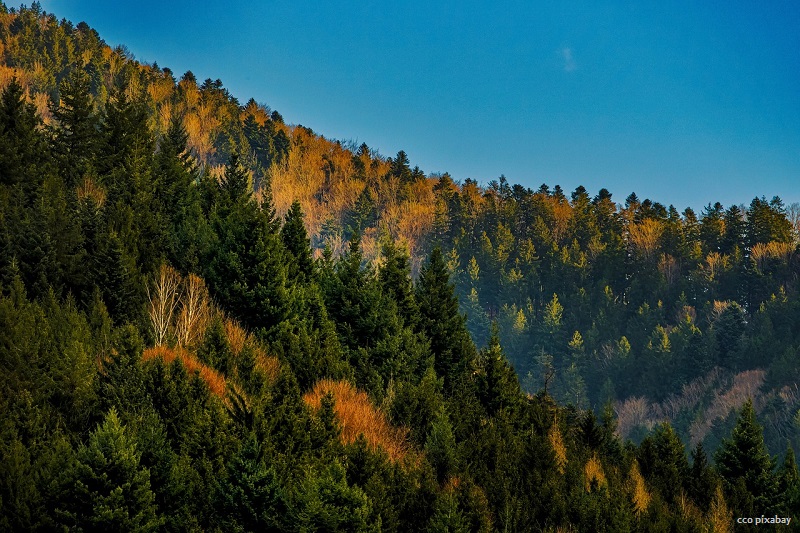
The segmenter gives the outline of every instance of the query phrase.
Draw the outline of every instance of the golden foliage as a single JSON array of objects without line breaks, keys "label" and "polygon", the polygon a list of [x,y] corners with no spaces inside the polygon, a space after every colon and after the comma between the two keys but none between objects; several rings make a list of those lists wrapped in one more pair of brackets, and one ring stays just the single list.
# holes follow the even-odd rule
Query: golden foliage
[{"label": "golden foliage", "polygon": [[654,219],[646,219],[637,224],[632,224],[629,228],[629,239],[635,250],[645,257],[650,258],[656,249],[660,238],[663,232],[663,223]]},{"label": "golden foliage", "polygon": [[567,450],[562,437],[560,429],[556,420],[552,425],[548,433],[548,439],[553,449],[555,456],[557,468],[560,474],[564,474],[566,470],[567,460]]},{"label": "golden foliage", "polygon": [[82,184],[77,187],[76,192],[77,198],[79,202],[84,202],[91,201],[94,205],[95,209],[99,209],[104,205],[106,198],[105,190],[94,182],[88,175],[84,180]]},{"label": "golden foliage", "polygon": [[49,125],[53,123],[53,117],[50,108],[51,101],[49,95],[43,92],[35,93],[32,97],[32,102],[36,108],[36,112],[41,118],[44,124]]},{"label": "golden foliage", "polygon": [[722,255],[717,252],[711,252],[706,258],[706,262],[703,267],[709,280],[713,280],[720,271],[729,269],[730,259],[729,255]]},{"label": "golden foliage", "polygon": [[767,243],[758,243],[752,246],[750,253],[750,257],[753,262],[755,267],[761,272],[766,265],[768,260],[773,259],[788,262],[795,248],[793,243],[788,243],[773,241]]},{"label": "golden foliage", "polygon": [[718,486],[710,507],[707,520],[710,526],[709,533],[728,533],[733,531],[732,522],[733,524],[733,513],[728,509],[720,486]]},{"label": "golden foliage", "polygon": [[171,364],[175,359],[179,359],[189,374],[197,374],[208,386],[210,391],[218,397],[224,398],[226,391],[226,380],[222,374],[198,361],[196,357],[191,354],[187,351],[181,348],[172,349],[165,346],[156,346],[156,347],[145,349],[142,355],[144,361],[159,359],[163,360],[167,364]]},{"label": "golden foliage", "polygon": [[554,201],[552,202],[553,216],[553,222],[552,235],[555,242],[560,243],[566,234],[573,214],[573,210],[569,203],[565,201]]},{"label": "golden foliage", "polygon": [[698,507],[687,496],[685,492],[682,489],[677,499],[678,507],[682,517],[687,521],[694,525],[694,527],[699,529],[698,526],[703,523],[703,518],[702,513]]},{"label": "golden foliage", "polygon": [[274,383],[277,379],[280,373],[281,365],[280,367],[280,362],[277,357],[266,355],[261,348],[256,348],[255,367],[257,371],[258,371],[269,380],[269,383]]},{"label": "golden foliage", "polygon": [[630,492],[632,501],[634,505],[634,510],[637,515],[644,513],[649,505],[652,497],[647,489],[639,468],[638,462],[634,460],[630,469],[628,479],[628,489]]},{"label": "golden foliage", "polygon": [[602,465],[596,453],[595,453],[587,462],[584,468],[585,491],[590,492],[595,488],[599,488],[607,486],[607,482]]},{"label": "golden foliage", "polygon": [[257,104],[254,100],[250,100],[241,111],[240,115],[240,119],[242,123],[250,116],[252,116],[256,124],[261,127],[265,126],[268,121],[271,120],[268,110],[264,106]]},{"label": "golden foliage", "polygon": [[237,356],[240,354],[245,345],[248,340],[249,335],[237,322],[231,319],[225,321],[224,326],[228,342],[231,348],[232,353]]},{"label": "golden foliage", "polygon": [[318,382],[311,391],[307,392],[302,399],[315,411],[320,408],[322,397],[329,393],[333,395],[335,401],[334,412],[341,425],[341,437],[343,442],[348,444],[354,442],[362,433],[371,449],[382,448],[393,461],[401,461],[408,454],[407,429],[392,426],[383,412],[371,403],[366,393],[359,391],[349,382],[325,379]]}]

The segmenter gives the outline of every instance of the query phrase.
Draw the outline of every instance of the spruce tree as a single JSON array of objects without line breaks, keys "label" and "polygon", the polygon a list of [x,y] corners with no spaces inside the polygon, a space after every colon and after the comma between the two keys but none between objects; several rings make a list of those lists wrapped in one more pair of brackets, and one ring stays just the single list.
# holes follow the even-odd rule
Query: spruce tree
[{"label": "spruce tree", "polygon": [[286,215],[284,224],[281,230],[281,237],[287,251],[291,256],[293,262],[289,265],[290,275],[308,281],[312,279],[314,272],[314,265],[311,253],[311,244],[304,223],[302,209],[299,201],[295,200]]},{"label": "spruce tree", "polygon": [[208,245],[205,258],[205,277],[213,293],[226,310],[252,330],[267,332],[291,315],[293,306],[291,302],[292,290],[286,267],[286,252],[280,238],[271,203],[257,204],[250,191],[246,172],[240,165],[236,156],[232,156],[220,186],[221,194],[212,208],[210,220],[214,238]]},{"label": "spruce tree", "polygon": [[740,412],[737,422],[729,439],[725,439],[715,454],[715,461],[718,471],[725,481],[729,501],[736,511],[744,515],[770,512],[776,504],[777,479],[773,471],[775,464],[764,443],[762,427],[757,422],[752,400],[748,399]]},{"label": "spruce tree", "polygon": [[76,68],[59,84],[59,101],[50,108],[56,124],[53,130],[53,145],[65,183],[70,187],[76,186],[85,175],[92,172],[96,163],[95,157],[101,145],[100,124],[99,118],[94,109],[89,77],[83,70]]},{"label": "spruce tree", "polygon": [[419,319],[419,310],[414,297],[409,261],[409,257],[406,251],[402,249],[392,240],[388,240],[383,246],[384,265],[379,270],[379,279],[383,293],[396,302],[398,311],[406,326],[415,327]]},{"label": "spruce tree", "polygon": [[71,475],[73,482],[64,495],[64,501],[58,512],[64,525],[79,530],[88,532],[121,531],[157,531],[162,521],[156,515],[155,498],[150,486],[150,475],[148,470],[140,466],[140,455],[137,451],[134,441],[120,421],[117,413],[113,408],[91,436],[87,445],[81,447],[77,454],[77,461]]},{"label": "spruce tree", "polygon": [[445,380],[445,388],[450,391],[460,375],[464,373],[469,363],[475,356],[475,349],[465,325],[465,319],[459,312],[458,302],[441,251],[437,246],[431,254],[428,263],[423,266],[416,287],[416,298],[420,311],[419,330],[427,336],[431,344],[431,350],[434,356],[434,367],[438,375],[443,376]]},{"label": "spruce tree", "polygon": [[7,185],[20,184],[26,192],[25,196],[28,202],[33,199],[32,194],[44,176],[49,148],[43,136],[37,129],[40,122],[33,105],[26,103],[23,89],[15,77],[0,95],[0,184]]}]

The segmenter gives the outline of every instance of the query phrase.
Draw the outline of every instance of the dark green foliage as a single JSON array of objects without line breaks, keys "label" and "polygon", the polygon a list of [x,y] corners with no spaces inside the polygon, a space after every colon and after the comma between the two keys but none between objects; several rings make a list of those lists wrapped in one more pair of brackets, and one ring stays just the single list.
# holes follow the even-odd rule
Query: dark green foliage
[{"label": "dark green foliage", "polygon": [[252,436],[245,439],[238,454],[233,456],[227,466],[227,477],[221,481],[216,491],[216,505],[219,515],[219,523],[225,531],[284,531],[289,524],[283,523],[287,516],[287,503],[274,469],[265,466],[261,448]]},{"label": "dark green foliage", "polygon": [[377,524],[370,524],[371,506],[370,501],[361,489],[349,486],[345,477],[345,470],[339,462],[334,461],[317,472],[307,472],[305,479],[301,482],[300,489],[291,515],[295,527],[302,531],[306,530],[321,531],[352,531],[356,532],[377,531]]},{"label": "dark green foliage", "polygon": [[58,103],[53,105],[51,111],[57,123],[57,127],[53,131],[53,148],[63,177],[68,186],[75,187],[86,174],[91,174],[96,166],[95,158],[101,145],[100,122],[93,106],[90,77],[85,71],[76,68],[59,84]]},{"label": "dark green foliage", "polygon": [[452,388],[459,374],[465,372],[469,363],[475,356],[475,350],[465,326],[464,318],[459,312],[458,302],[446,268],[440,248],[434,248],[428,262],[422,269],[416,288],[416,298],[420,311],[419,329],[431,341],[431,350],[434,356],[434,367],[439,375],[444,376],[446,389]]},{"label": "dark green foliage", "polygon": [[211,208],[210,222],[216,237],[205,252],[206,258],[205,268],[206,278],[213,293],[226,308],[250,329],[268,331],[291,315],[290,288],[285,261],[286,253],[279,235],[270,205],[259,206],[252,197],[244,170],[234,155],[226,168],[225,176],[220,187],[221,195]]},{"label": "dark green foliage", "polygon": [[25,190],[29,190],[38,183],[47,169],[42,167],[48,162],[47,153],[49,147],[38,129],[40,121],[33,106],[25,102],[23,89],[14,77],[3,92],[0,101],[0,182],[4,185],[19,185]]},{"label": "dark green foliage", "polygon": [[446,412],[443,408],[433,421],[430,432],[425,444],[425,449],[427,457],[434,469],[439,484],[443,482],[457,470],[458,452],[455,437],[448,417]]},{"label": "dark green foliage", "polygon": [[88,444],[78,450],[73,470],[69,474],[70,486],[64,488],[70,491],[56,512],[60,522],[69,527],[84,531],[157,531],[161,521],[156,517],[155,498],[150,486],[150,472],[140,466],[140,457],[133,440],[121,423],[115,410],[111,410],[102,424],[92,433]]},{"label": "dark green foliage", "polygon": [[[663,424],[641,442],[638,456],[638,460],[642,474],[648,479],[652,488],[657,490],[666,501],[674,503],[678,489],[686,486],[688,482],[690,471],[684,447],[682,442],[669,424]],[[698,479],[694,479],[695,483],[703,483],[703,471],[702,458],[697,466]]]},{"label": "dark green foliage", "polygon": [[304,223],[302,210],[299,202],[295,200],[286,216],[284,224],[281,230],[281,237],[285,247],[292,260],[289,269],[290,275],[301,280],[310,281],[314,276],[314,265],[311,253],[311,244]]},{"label": "dark green foliage", "polygon": [[726,439],[715,455],[715,461],[719,472],[725,482],[726,491],[729,501],[738,514],[770,513],[777,502],[776,498],[778,485],[774,471],[775,461],[769,454],[764,444],[762,428],[756,420],[752,401],[748,399],[741,411],[730,439]]}]

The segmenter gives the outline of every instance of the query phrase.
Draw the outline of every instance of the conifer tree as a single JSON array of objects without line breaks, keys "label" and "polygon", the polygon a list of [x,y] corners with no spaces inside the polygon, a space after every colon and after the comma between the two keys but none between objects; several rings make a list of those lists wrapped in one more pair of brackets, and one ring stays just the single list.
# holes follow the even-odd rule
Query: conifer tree
[{"label": "conifer tree", "polygon": [[383,249],[384,263],[379,272],[379,279],[383,293],[396,302],[398,311],[406,326],[415,327],[419,318],[419,311],[414,296],[408,254],[393,241],[388,240],[384,244]]},{"label": "conifer tree", "polygon": [[478,360],[479,369],[477,386],[479,397],[487,412],[490,416],[494,416],[502,410],[511,410],[510,417],[514,417],[514,412],[519,405],[520,395],[519,383],[516,374],[507,361],[500,343],[498,325],[493,322],[491,330],[491,334],[487,348],[481,351]]},{"label": "conifer tree", "polygon": [[236,156],[232,156],[220,186],[221,194],[212,209],[210,220],[215,237],[206,251],[205,276],[213,293],[228,310],[247,327],[255,331],[262,330],[266,332],[290,316],[292,309],[290,283],[286,270],[285,249],[280,239],[271,203],[259,206],[251,195],[245,171],[240,165]]},{"label": "conifer tree", "polygon": [[442,483],[451,475],[456,472],[458,459],[456,444],[451,423],[445,409],[442,409],[432,423],[431,429],[425,444],[425,448],[426,454],[434,469],[438,482]]},{"label": "conifer tree", "polygon": [[215,495],[221,526],[227,531],[285,531],[287,524],[283,523],[288,509],[284,494],[274,469],[265,466],[261,448],[254,435],[246,436],[239,452],[233,456],[227,466],[227,476],[218,483]]},{"label": "conifer tree", "polygon": [[32,199],[32,193],[41,181],[47,169],[44,167],[49,149],[42,135],[37,129],[40,122],[33,105],[26,103],[23,89],[15,77],[0,95],[0,184],[7,185],[20,184],[26,192],[25,196],[28,202]]},{"label": "conifer tree", "polygon": [[787,449],[783,462],[778,472],[778,492],[781,502],[781,507],[780,511],[789,516],[796,516],[800,509],[800,475],[798,471],[793,448],[790,445]]},{"label": "conifer tree", "polygon": [[73,483],[65,496],[66,500],[58,513],[63,524],[81,531],[156,531],[162,521],[156,516],[154,496],[150,486],[150,475],[148,470],[140,466],[140,455],[137,451],[134,441],[120,421],[116,410],[112,409],[91,436],[87,445],[81,447],[77,454],[77,459],[72,475]]},{"label": "conifer tree", "polygon": [[313,277],[314,273],[314,265],[311,253],[311,244],[306,230],[301,205],[296,199],[292,204],[285,218],[285,221],[280,234],[286,249],[291,256],[293,260],[289,267],[290,275],[309,282]]},{"label": "conifer tree", "polygon": [[85,174],[92,172],[95,167],[95,157],[100,146],[99,117],[94,111],[89,77],[82,69],[76,68],[59,84],[59,97],[58,104],[51,107],[51,112],[57,124],[53,130],[54,142],[54,150],[59,161],[59,168],[68,187],[73,187],[78,184]]},{"label": "conifer tree", "polygon": [[757,422],[752,400],[748,399],[739,414],[737,422],[729,439],[725,439],[715,454],[715,460],[718,471],[725,481],[729,502],[738,513],[769,513],[776,504],[777,479],[773,471],[775,462],[768,452],[764,443],[762,427]]},{"label": "conifer tree", "polygon": [[466,369],[475,356],[475,349],[466,329],[464,317],[459,313],[458,302],[440,249],[436,247],[431,254],[428,263],[423,266],[416,287],[416,298],[420,311],[419,329],[429,338],[434,358],[434,364],[437,374],[444,377],[446,389],[452,388],[456,380]]}]

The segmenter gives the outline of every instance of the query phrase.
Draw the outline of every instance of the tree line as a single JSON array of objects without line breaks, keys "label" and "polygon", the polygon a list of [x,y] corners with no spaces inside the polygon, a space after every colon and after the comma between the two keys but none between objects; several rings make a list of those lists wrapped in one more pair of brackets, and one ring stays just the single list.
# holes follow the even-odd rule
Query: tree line
[{"label": "tree line", "polygon": [[[725,413],[727,428],[717,444],[701,438],[688,449],[681,433],[695,420],[685,415],[642,425],[635,440],[620,439],[613,400],[640,393],[678,406],[651,366],[706,363],[710,383],[746,384],[751,356],[772,357],[760,379],[791,381],[792,353],[775,355],[763,347],[791,343],[795,310],[793,254],[783,251],[793,238],[780,202],[755,201],[742,220],[740,240],[710,248],[708,214],[698,220],[634,197],[620,210],[605,191],[592,200],[580,189],[568,201],[559,189],[533,192],[501,182],[485,188],[419,173],[403,155],[382,162],[366,149],[350,154],[392,183],[411,201],[430,187],[434,218],[413,254],[391,231],[373,232],[376,262],[365,251],[366,232],[380,224],[367,200],[354,199],[368,216],[352,211],[342,243],[309,233],[301,200],[279,214],[272,192],[277,174],[252,165],[252,155],[232,149],[217,172],[191,146],[184,116],[176,115],[161,129],[147,84],[132,83],[135,72],[122,69],[101,95],[91,61],[66,67],[44,116],[30,90],[13,77],[0,95],[0,483],[0,528],[7,530],[292,530],[425,531],[730,529],[734,518],[772,513],[791,517],[798,507],[798,474],[791,447],[771,452],[762,433],[792,429],[791,396],[757,397]],[[49,16],[34,7],[4,14],[18,36],[41,30]],[[268,168],[287,168],[291,161],[272,158]],[[699,404],[716,405],[701,386]],[[328,238],[344,232],[331,219]],[[666,248],[667,235],[676,235],[675,248]],[[69,39],[92,33],[81,27]]]}]

